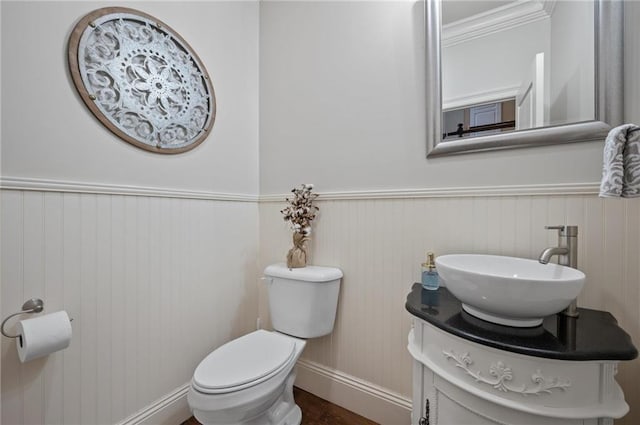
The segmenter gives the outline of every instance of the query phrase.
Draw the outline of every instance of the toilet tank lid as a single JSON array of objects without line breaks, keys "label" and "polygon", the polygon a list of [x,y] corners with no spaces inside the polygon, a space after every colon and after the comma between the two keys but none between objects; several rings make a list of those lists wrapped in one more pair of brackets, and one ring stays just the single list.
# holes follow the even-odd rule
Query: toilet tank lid
[{"label": "toilet tank lid", "polygon": [[289,269],[284,262],[267,266],[264,271],[264,276],[312,282],[324,282],[333,281],[342,278],[343,274],[341,270],[335,267],[313,266],[307,266],[303,268],[297,268]]}]

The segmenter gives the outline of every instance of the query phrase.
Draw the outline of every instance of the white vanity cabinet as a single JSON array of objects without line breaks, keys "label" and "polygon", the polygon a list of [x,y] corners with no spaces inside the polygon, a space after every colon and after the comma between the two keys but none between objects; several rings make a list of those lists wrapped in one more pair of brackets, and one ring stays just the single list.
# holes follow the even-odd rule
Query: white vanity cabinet
[{"label": "white vanity cabinet", "polygon": [[636,358],[637,351],[626,334],[609,313],[584,309],[572,341],[565,340],[550,330],[561,320],[551,316],[544,328],[513,330],[489,324],[486,330],[478,320],[461,311],[459,302],[442,287],[435,303],[425,304],[425,297],[416,286],[407,299],[407,309],[413,316],[413,326],[408,338],[408,349],[413,359],[413,401],[412,424],[417,425],[551,425],[613,425],[613,418],[623,417],[629,410],[622,391],[615,378],[619,361]]},{"label": "white vanity cabinet", "polygon": [[[614,378],[617,362],[577,361],[554,360],[511,353],[474,343],[447,333],[416,317],[409,338],[409,350],[413,358],[413,424],[444,425],[526,424],[531,425],[598,425],[613,424],[612,417],[621,417],[629,410],[621,390]],[[429,418],[421,423],[420,418]]]}]

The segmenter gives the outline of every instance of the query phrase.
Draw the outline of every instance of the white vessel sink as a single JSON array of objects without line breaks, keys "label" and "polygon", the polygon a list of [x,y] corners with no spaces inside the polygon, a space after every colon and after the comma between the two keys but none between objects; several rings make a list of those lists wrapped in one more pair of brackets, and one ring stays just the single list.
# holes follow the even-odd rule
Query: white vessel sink
[{"label": "white vessel sink", "polygon": [[437,257],[436,266],[441,278],[450,292],[462,302],[463,309],[474,316],[487,321],[509,326],[524,327],[540,326],[544,317],[562,311],[576,298],[584,285],[585,275],[579,270],[551,263],[544,265],[535,260],[501,256],[472,254],[456,254]]}]

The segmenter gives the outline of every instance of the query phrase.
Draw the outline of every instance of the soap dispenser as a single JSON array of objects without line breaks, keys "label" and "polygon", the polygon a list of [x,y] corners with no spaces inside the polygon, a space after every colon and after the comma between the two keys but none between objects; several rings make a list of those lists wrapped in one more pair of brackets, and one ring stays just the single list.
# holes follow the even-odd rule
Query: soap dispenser
[{"label": "soap dispenser", "polygon": [[439,277],[436,269],[433,252],[427,252],[427,261],[424,263],[422,263],[421,274],[421,281],[423,289],[432,290],[437,290],[439,286]]}]

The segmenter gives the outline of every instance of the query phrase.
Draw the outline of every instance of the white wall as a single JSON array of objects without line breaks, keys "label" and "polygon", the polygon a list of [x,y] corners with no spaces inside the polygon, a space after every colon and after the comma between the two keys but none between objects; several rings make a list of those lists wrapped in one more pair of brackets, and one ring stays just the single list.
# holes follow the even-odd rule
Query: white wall
[{"label": "white wall", "polygon": [[637,22],[640,17],[640,2],[632,1],[627,1],[624,3],[625,9],[625,19],[624,23],[625,27],[624,45],[625,87],[625,122],[633,122],[640,125],[640,100],[638,96],[640,92],[640,78],[638,78],[640,67],[640,29]]},{"label": "white wall", "polygon": [[2,104],[2,167],[3,177],[37,178],[59,180],[237,193],[256,194],[258,190],[257,108],[256,97],[258,80],[257,57],[258,5],[252,1],[190,2],[120,2],[120,5],[144,11],[167,23],[185,39],[198,54],[211,75],[217,100],[217,116],[210,136],[196,149],[180,155],[159,155],[136,148],[116,137],[94,118],[79,97],[69,75],[66,57],[68,35],[77,21],[92,10],[114,4],[94,1],[68,2],[6,2],[2,1]]},{"label": "white wall", "polygon": [[[179,155],[156,155],[131,146],[110,133],[91,115],[74,90],[66,64],[67,37],[75,24],[86,13],[109,4],[102,2],[2,2],[2,187],[19,188],[1,191],[1,312],[17,311],[25,299],[38,296],[45,300],[45,313],[66,309],[73,318],[73,339],[69,349],[23,365],[18,362],[14,341],[2,337],[2,424],[101,424],[125,422],[179,423],[190,416],[186,403],[186,387],[198,362],[212,349],[255,328],[258,232],[258,2],[122,2],[118,4],[145,11],[170,25],[197,51],[212,77],[217,97],[217,117],[211,136],[195,150]],[[120,195],[130,189],[138,194],[131,196]]]},{"label": "white wall", "polygon": [[[319,372],[357,382],[399,404],[409,395],[408,316],[402,305],[426,248],[442,253],[460,251],[495,252],[529,256],[554,239],[539,226],[564,221],[577,222],[583,231],[580,259],[590,279],[580,304],[611,310],[637,342],[640,338],[638,315],[638,201],[598,200],[594,195],[540,196],[513,193],[502,199],[485,194],[482,185],[591,183],[599,180],[602,143],[587,143],[425,160],[422,2],[266,2],[128,3],[169,23],[196,49],[212,74],[218,100],[218,115],[213,134],[203,145],[185,155],[164,157],[144,152],[119,141],[94,120],[74,93],[64,62],[66,38],[76,20],[104,3],[85,2],[2,3],[2,176],[229,193],[257,194],[259,169],[261,194],[282,194],[301,182],[313,182],[321,192],[367,189],[396,189],[480,186],[474,197],[324,200],[310,252],[313,262],[340,266],[346,271],[335,335],[309,343],[304,359],[322,366]],[[259,267],[284,259],[290,236],[279,215],[280,202],[264,202],[258,215],[254,202],[164,199],[156,197],[3,190],[1,202],[2,291],[0,309],[4,314],[32,295],[43,293],[50,309],[66,308],[75,316],[73,345],[67,350],[31,364],[18,365],[11,341],[2,341],[2,423],[114,423],[186,383],[195,364],[209,350],[253,327],[256,310],[266,319],[264,292],[255,300],[257,241],[260,236]],[[626,68],[627,92],[638,93],[640,30],[632,24],[640,18],[640,4],[627,2]],[[619,376],[633,412],[623,423],[640,421],[639,361],[623,364]],[[260,31],[260,168],[257,151],[257,27]],[[626,99],[627,120],[640,121],[640,101],[631,94]],[[304,382],[331,395],[333,388],[320,379]],[[191,309],[205,300],[215,300],[212,308]],[[23,46],[38,49],[17,61]],[[31,108],[47,113],[30,121]],[[133,301],[152,300],[139,309]],[[134,331],[118,332],[132,323]],[[176,354],[180,343],[190,345]]]},{"label": "white wall", "polygon": [[555,5],[551,19],[551,124],[582,121],[594,118],[594,92],[592,88],[594,84],[594,35],[593,26],[589,24],[594,22],[594,7],[590,2],[582,1],[558,1]]},{"label": "white wall", "polygon": [[2,424],[114,424],[154,404],[168,394],[179,395],[178,408],[170,408],[174,425],[190,417],[186,404],[186,387],[197,365],[212,349],[255,328],[256,309],[257,206],[255,202],[232,202],[117,195],[4,190],[2,194],[2,275],[2,312],[17,311],[26,299],[38,297],[45,301],[45,314],[65,309],[72,318],[73,337],[69,349],[23,364],[19,363],[14,340],[2,337]]},{"label": "white wall", "polygon": [[[579,306],[611,311],[636,344],[640,344],[640,265],[640,201],[603,200],[594,195],[560,195],[533,196],[520,194],[515,187],[508,196],[497,197],[480,189],[464,197],[450,196],[400,197],[396,199],[354,198],[331,199],[319,202],[320,214],[314,226],[310,251],[312,264],[339,266],[344,273],[335,328],[330,336],[309,341],[301,358],[323,366],[324,375],[341,372],[390,391],[393,395],[379,398],[377,404],[389,409],[397,397],[411,398],[411,358],[406,348],[411,316],[403,307],[412,282],[419,281],[420,264],[425,261],[426,251],[434,251],[438,255],[461,252],[494,254],[536,258],[543,249],[557,243],[557,234],[543,229],[548,224],[572,223],[579,226],[579,268],[585,272],[587,280],[578,301]],[[283,259],[291,243],[280,213],[283,203],[272,201],[260,205],[260,249],[261,267]],[[640,419],[640,388],[637,377],[640,373],[640,360],[621,364],[618,378],[632,411],[623,423],[636,424]],[[336,378],[329,386],[317,372],[313,378],[297,384],[356,411],[359,407],[352,397],[337,396],[341,380]],[[383,420],[370,405],[357,412],[385,424],[403,423],[400,410],[394,420]],[[261,317],[267,318],[266,293],[261,298]]]},{"label": "white wall", "polygon": [[585,143],[442,158],[426,159],[426,140],[424,96],[424,10],[422,1],[373,2],[265,2],[261,5],[260,64],[260,178],[261,194],[283,193],[299,182],[313,182],[320,191],[439,187],[455,187],[514,184],[595,182],[600,179],[601,143]]},{"label": "white wall", "polygon": [[[285,258],[290,236],[280,217],[281,201],[290,188],[302,182],[314,183],[320,193],[338,193],[320,202],[321,211],[313,235],[311,263],[340,266],[345,272],[336,328],[332,336],[310,342],[303,356],[308,365],[300,369],[313,377],[303,385],[358,410],[359,402],[337,395],[346,375],[367,382],[362,388],[384,388],[391,392],[375,400],[397,400],[410,395],[410,359],[405,347],[410,318],[403,305],[411,283],[418,279],[419,264],[429,248],[440,254],[451,252],[485,252],[533,257],[554,242],[554,235],[542,229],[545,224],[578,223],[581,234],[579,264],[589,279],[578,304],[611,311],[636,342],[640,344],[639,297],[639,200],[600,200],[596,195],[601,173],[602,141],[477,154],[425,160],[423,3],[402,2],[265,2],[261,4],[260,165],[261,195],[268,199],[260,208],[260,267]],[[639,78],[640,70],[639,29],[634,24],[640,17],[640,4],[627,1],[626,69],[628,121],[640,121]],[[632,411],[620,424],[640,422],[639,360],[622,364],[619,377]],[[587,194],[554,194],[550,183],[569,193],[577,186],[589,188]],[[534,185],[540,196],[524,194],[517,185]],[[506,197],[492,197],[493,186],[505,186]],[[445,188],[474,187],[459,195]],[[269,315],[262,292],[260,316]],[[358,413],[371,416],[372,412],[363,407]],[[405,192],[417,188],[417,198]],[[387,190],[380,195],[367,191]]]},{"label": "white wall", "polygon": [[549,19],[536,21],[442,48],[442,80],[443,104],[475,95],[515,88],[518,89],[529,72],[532,64],[537,53],[543,52],[548,61],[550,50],[550,24]]},{"label": "white wall", "polygon": [[[0,147],[0,175],[2,175],[2,153]],[[0,360],[0,393],[2,386],[1,384],[2,378],[1,368],[2,370],[1,361]],[[1,55],[0,56],[0,81],[1,83],[2,79]],[[0,4],[0,22],[2,22],[2,8]],[[2,115],[2,103],[0,100],[0,118]],[[4,317],[2,308],[0,303],[0,316]],[[0,119],[0,146],[1,144],[1,129],[2,125]],[[2,44],[2,35],[0,30],[0,48]],[[1,100],[2,88],[2,84],[0,83],[0,98]],[[2,256],[2,247],[0,242],[0,259]],[[2,407],[0,402],[0,419],[2,416]],[[0,225],[0,241],[2,237],[2,228]],[[0,292],[1,290],[2,279],[0,275]],[[0,200],[0,212],[2,208],[1,199]]]}]

